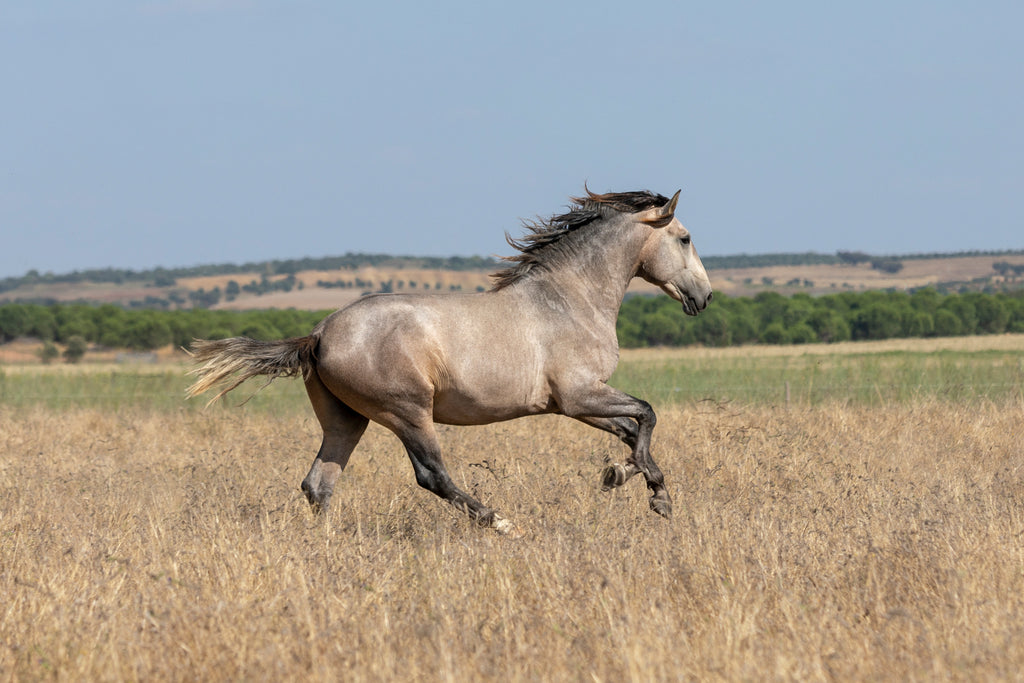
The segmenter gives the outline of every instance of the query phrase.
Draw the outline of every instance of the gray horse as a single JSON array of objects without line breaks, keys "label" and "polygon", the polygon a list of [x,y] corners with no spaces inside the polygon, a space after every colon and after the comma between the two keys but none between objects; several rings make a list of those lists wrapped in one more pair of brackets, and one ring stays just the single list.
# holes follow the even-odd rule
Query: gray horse
[{"label": "gray horse", "polygon": [[520,240],[505,237],[520,253],[506,259],[511,265],[495,275],[491,291],[469,294],[384,294],[364,297],[326,317],[307,337],[265,342],[241,337],[210,341],[196,340],[192,346],[197,379],[187,392],[190,397],[224,385],[211,403],[252,376],[301,376],[323,431],[323,442],[301,487],[315,511],[326,510],[336,482],[371,419],[397,434],[409,454],[417,482],[482,524],[506,533],[513,530],[512,523],[454,485],[442,460],[435,424],[480,425],[535,414],[560,413],[616,435],[633,451],[624,464],[610,464],[601,475],[604,490],[620,486],[640,472],[652,492],[650,507],[667,518],[673,509],[661,472],[648,451],[656,415],[649,404],[606,384],[619,361],[615,321],[629,283],[636,275],[658,286],[679,302],[687,315],[697,315],[712,298],[711,284],[687,231],[674,215],[679,193],[670,199],[647,191],[599,194],[586,191],[587,197],[575,198],[568,213],[527,225],[528,234]]}]

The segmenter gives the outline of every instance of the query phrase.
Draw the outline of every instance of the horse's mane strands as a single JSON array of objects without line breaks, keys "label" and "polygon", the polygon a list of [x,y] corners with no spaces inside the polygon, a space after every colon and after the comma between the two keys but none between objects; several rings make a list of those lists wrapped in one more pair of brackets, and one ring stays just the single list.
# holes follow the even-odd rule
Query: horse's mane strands
[{"label": "horse's mane strands", "polygon": [[[551,251],[547,248],[557,244],[567,235],[613,213],[634,213],[652,208],[664,206],[670,200],[662,195],[645,190],[641,191],[597,194],[585,186],[586,197],[570,197],[571,204],[567,213],[533,221],[524,221],[523,225],[527,232],[523,237],[516,239],[505,233],[507,243],[521,253],[501,258],[512,265],[492,275],[493,284],[491,291],[498,291],[519,281],[537,266],[545,264]],[[654,227],[662,227],[671,221],[671,217],[645,221]]]}]

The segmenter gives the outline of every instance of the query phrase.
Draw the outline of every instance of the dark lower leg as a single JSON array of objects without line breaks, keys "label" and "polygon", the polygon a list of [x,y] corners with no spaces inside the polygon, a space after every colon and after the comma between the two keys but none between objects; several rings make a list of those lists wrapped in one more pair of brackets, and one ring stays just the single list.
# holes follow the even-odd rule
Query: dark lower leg
[{"label": "dark lower leg", "polygon": [[465,513],[479,525],[494,528],[503,533],[514,532],[511,523],[455,485],[450,476],[441,458],[440,450],[432,424],[428,428],[406,431],[400,437],[405,445],[414,469],[417,483]]}]

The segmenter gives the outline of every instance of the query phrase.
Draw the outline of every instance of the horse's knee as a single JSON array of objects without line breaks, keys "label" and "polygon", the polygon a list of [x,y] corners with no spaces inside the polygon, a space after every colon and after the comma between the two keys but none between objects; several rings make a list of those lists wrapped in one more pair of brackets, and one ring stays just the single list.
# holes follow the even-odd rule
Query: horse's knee
[{"label": "horse's knee", "polygon": [[648,430],[652,430],[655,426],[657,421],[657,417],[653,407],[647,402],[639,399],[640,409],[640,414],[637,419],[638,421],[638,426],[641,425],[645,426]]}]

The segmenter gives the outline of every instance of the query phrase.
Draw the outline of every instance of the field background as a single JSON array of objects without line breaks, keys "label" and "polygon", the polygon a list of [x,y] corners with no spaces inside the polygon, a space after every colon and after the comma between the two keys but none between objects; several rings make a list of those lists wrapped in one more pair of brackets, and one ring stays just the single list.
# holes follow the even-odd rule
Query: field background
[{"label": "field background", "polygon": [[278,381],[239,407],[259,384],[246,385],[209,411],[180,399],[187,381],[180,361],[150,365],[4,366],[0,381],[0,680],[738,680],[1022,680],[1024,665],[1024,335],[771,348],[627,351],[613,383],[652,401],[659,416],[653,448],[676,504],[672,522],[650,514],[640,478],[609,494],[598,491],[603,463],[624,458],[627,450],[612,437],[551,415],[478,428],[441,428],[446,459],[458,483],[514,519],[524,536],[514,540],[477,528],[417,485],[398,440],[372,425],[343,476],[326,519],[313,519],[298,487],[319,444],[319,429],[297,381]]}]

